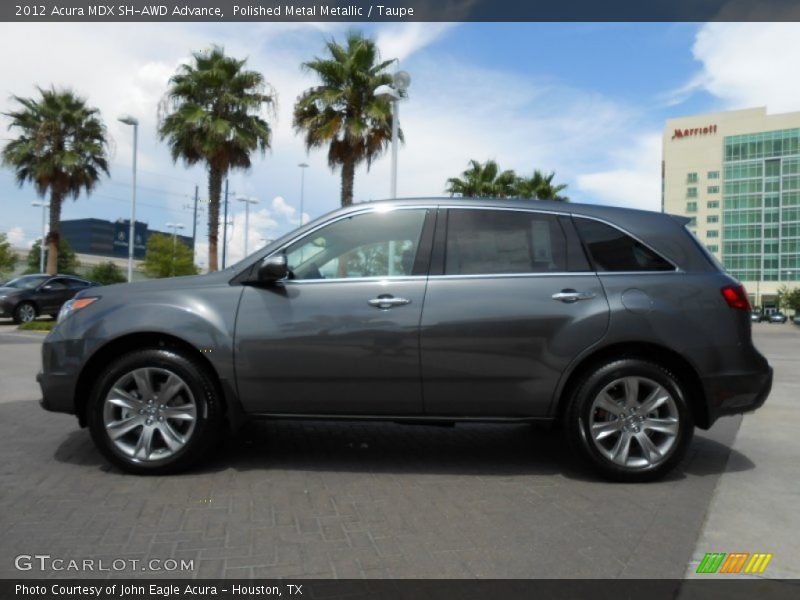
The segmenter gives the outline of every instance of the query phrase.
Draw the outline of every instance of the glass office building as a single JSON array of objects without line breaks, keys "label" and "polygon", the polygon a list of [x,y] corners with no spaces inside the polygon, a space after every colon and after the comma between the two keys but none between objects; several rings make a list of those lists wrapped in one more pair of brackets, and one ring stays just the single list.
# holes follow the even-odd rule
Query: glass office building
[{"label": "glass office building", "polygon": [[775,295],[781,285],[800,286],[800,113],[768,115],[765,108],[758,108],[681,118],[668,121],[663,141],[662,186],[662,208],[667,212],[686,215],[691,219],[690,227],[710,251],[714,253],[730,273],[746,285],[753,304],[762,307],[768,312],[775,310]]}]

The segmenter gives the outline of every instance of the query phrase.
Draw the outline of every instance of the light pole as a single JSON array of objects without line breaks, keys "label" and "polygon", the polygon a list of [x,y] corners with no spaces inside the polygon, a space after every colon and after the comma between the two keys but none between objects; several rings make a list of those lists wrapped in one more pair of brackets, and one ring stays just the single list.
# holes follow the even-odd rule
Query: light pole
[{"label": "light pole", "polygon": [[129,245],[128,270],[128,282],[132,282],[133,272],[134,249],[135,233],[136,203],[136,180],[137,170],[136,166],[137,158],[138,128],[139,121],[131,115],[123,115],[117,119],[124,124],[129,125],[133,127],[133,148],[132,171],[132,189],[131,212],[128,243]]},{"label": "light pole", "polygon": [[176,242],[177,230],[182,230],[185,226],[180,223],[167,223],[166,226],[171,229],[172,229],[173,233],[173,255],[176,247]]},{"label": "light pole", "polygon": [[309,167],[308,163],[302,162],[297,166],[301,169],[300,195],[300,225],[302,226],[304,223],[304,177],[305,169]]},{"label": "light pole", "polygon": [[45,253],[46,219],[46,210],[50,207],[50,203],[44,202],[34,201],[30,204],[35,207],[42,206],[42,236],[40,248],[40,273],[44,273]]},{"label": "light pole", "polygon": [[374,90],[375,96],[385,98],[391,100],[392,110],[392,157],[390,193],[391,198],[397,198],[397,183],[399,130],[399,102],[405,91],[409,87],[411,80],[410,75],[404,71],[399,71],[393,75],[393,81],[392,85],[385,84],[380,86]]},{"label": "light pole", "polygon": [[248,243],[249,221],[249,208],[250,204],[257,204],[258,200],[254,198],[242,197],[238,197],[237,200],[245,203],[245,223],[244,246],[244,251],[245,257],[248,253]]}]

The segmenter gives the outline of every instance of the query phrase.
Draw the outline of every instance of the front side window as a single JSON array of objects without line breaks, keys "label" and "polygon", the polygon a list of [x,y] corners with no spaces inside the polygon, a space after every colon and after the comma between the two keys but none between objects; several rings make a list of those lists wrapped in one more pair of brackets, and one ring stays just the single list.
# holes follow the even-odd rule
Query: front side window
[{"label": "front side window", "polygon": [[575,218],[575,223],[595,266],[598,271],[612,272],[629,271],[671,271],[675,268],[666,260],[638,241],[612,226],[591,219]]},{"label": "front side window", "polygon": [[567,271],[567,239],[556,216],[543,213],[499,210],[453,209],[449,210],[445,265],[445,275],[510,274],[562,272]]},{"label": "front side window", "polygon": [[69,289],[68,280],[61,278],[57,278],[51,280],[47,282],[46,286],[51,290],[55,291],[56,290],[65,290]]},{"label": "front side window", "polygon": [[301,280],[411,276],[427,209],[411,209],[357,214],[331,223],[292,244],[285,250],[291,279]]}]

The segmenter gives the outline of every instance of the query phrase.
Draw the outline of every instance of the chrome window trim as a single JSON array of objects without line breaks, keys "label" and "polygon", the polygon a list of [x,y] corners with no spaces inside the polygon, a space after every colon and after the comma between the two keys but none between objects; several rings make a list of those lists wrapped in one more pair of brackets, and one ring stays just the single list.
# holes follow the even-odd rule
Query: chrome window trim
[{"label": "chrome window trim", "polygon": [[278,282],[285,285],[289,284],[293,286],[296,285],[317,284],[351,282],[362,282],[367,283],[371,282],[378,283],[387,283],[405,281],[427,280],[429,276],[425,275],[412,276],[408,275],[403,275],[399,276],[365,277],[341,278],[307,279],[285,279]]},{"label": "chrome window trim", "polygon": [[429,280],[454,279],[486,279],[509,278],[531,278],[554,277],[573,277],[577,276],[590,277],[596,277],[598,273],[591,271],[577,271],[575,272],[552,272],[510,273],[462,274],[440,275],[433,275],[429,276]]}]

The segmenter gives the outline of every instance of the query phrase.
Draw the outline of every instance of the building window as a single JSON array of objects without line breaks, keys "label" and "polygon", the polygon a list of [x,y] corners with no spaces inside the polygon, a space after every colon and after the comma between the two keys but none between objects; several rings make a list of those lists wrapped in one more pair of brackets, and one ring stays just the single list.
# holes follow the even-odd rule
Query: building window
[{"label": "building window", "polygon": [[717,230],[707,230],[705,235],[709,238],[718,238],[719,236],[719,231]]},{"label": "building window", "polygon": [[707,223],[717,223],[719,220],[719,216],[717,215],[708,215],[706,219]]},{"label": "building window", "polygon": [[716,186],[708,186],[707,189],[707,193],[712,194],[716,194],[720,192],[720,187],[715,185]]},{"label": "building window", "polygon": [[686,226],[693,227],[697,225],[697,218],[692,216]]},{"label": "building window", "polygon": [[707,178],[710,179],[719,179],[720,175],[720,171],[709,171],[707,174]]},{"label": "building window", "polygon": [[687,202],[686,211],[689,212],[697,212],[698,208],[697,206],[697,202]]},{"label": "building window", "polygon": [[696,183],[698,180],[698,175],[696,172],[692,172],[687,174],[687,182],[690,183]]},{"label": "building window", "polygon": [[697,188],[695,187],[688,187],[687,190],[687,197],[688,197],[692,198],[697,197]]},{"label": "building window", "polygon": [[719,201],[715,200],[711,201],[707,201],[707,208],[711,209],[715,209],[719,208]]},{"label": "building window", "polygon": [[719,252],[719,246],[715,244],[711,244],[713,245],[707,245],[707,249],[711,252],[716,254],[717,253]]}]

